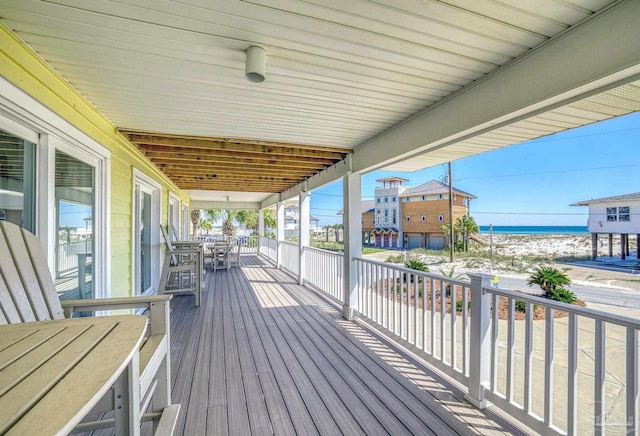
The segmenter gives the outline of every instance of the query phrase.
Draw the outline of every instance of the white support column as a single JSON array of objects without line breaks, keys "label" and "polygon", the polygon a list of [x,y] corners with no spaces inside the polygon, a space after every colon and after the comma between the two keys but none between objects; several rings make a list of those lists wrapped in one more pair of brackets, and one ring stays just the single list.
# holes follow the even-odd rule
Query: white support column
[{"label": "white support column", "polygon": [[299,195],[299,227],[298,225],[299,232],[298,236],[299,246],[299,253],[300,257],[299,262],[299,284],[303,284],[305,276],[305,268],[306,264],[305,260],[306,250],[310,243],[310,193],[301,192]]},{"label": "white support column", "polygon": [[491,286],[491,276],[486,274],[468,274],[471,282],[471,305],[472,309],[470,324],[470,362],[474,362],[470,365],[468,393],[464,397],[472,404],[481,409],[490,405],[484,397],[484,391],[490,380],[491,350],[490,325],[490,295],[484,292],[483,288]]},{"label": "white support column", "polygon": [[344,263],[343,282],[344,294],[343,317],[348,320],[354,320],[358,309],[358,280],[357,271],[354,265],[353,258],[362,256],[362,245],[361,236],[362,232],[361,211],[361,176],[358,174],[349,174],[343,178],[343,191],[344,213],[343,217],[344,235]]},{"label": "white support column", "polygon": [[285,218],[284,207],[285,209],[284,202],[279,201],[276,206],[276,217],[277,221],[276,234],[277,268],[280,268],[282,261],[282,251],[280,247],[281,242],[285,240],[284,229],[284,224]]},{"label": "white support column", "polygon": [[258,213],[259,213],[258,220],[258,237],[260,238],[264,237],[265,233],[264,216],[264,210],[260,209]]}]

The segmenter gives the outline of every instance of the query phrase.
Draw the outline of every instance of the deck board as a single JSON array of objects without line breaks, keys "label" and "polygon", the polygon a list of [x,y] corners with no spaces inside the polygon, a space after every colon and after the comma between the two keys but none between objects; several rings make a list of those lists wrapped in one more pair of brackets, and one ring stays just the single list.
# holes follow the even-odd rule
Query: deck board
[{"label": "deck board", "polygon": [[172,400],[182,405],[176,434],[254,434],[258,435],[331,434],[508,434],[513,428],[464,402],[459,393],[376,334],[356,323],[344,320],[336,307],[310,290],[297,284],[295,279],[254,255],[242,255],[240,268],[208,272],[200,309],[194,306],[194,296],[176,296],[172,301],[172,339],[171,350],[173,391]]}]

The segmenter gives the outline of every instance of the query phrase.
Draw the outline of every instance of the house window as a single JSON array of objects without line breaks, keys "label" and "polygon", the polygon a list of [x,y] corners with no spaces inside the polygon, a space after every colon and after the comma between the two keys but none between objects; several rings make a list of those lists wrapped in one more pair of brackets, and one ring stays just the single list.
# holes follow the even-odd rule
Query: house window
[{"label": "house window", "polygon": [[426,200],[426,196],[424,194],[422,197],[422,201],[425,201]]},{"label": "house window", "polygon": [[405,220],[408,224],[410,221],[410,216],[406,216],[405,219]]},{"label": "house window", "polygon": [[379,198],[377,198],[377,203],[381,203],[381,199]]},{"label": "house window", "polygon": [[387,223],[388,223],[388,214],[389,216],[388,211],[389,213],[388,209],[385,209],[384,212],[384,222]]},{"label": "house window", "polygon": [[607,208],[606,209],[607,221],[610,222],[618,221],[617,220],[617,207],[609,207]]},{"label": "house window", "polygon": [[392,202],[396,202],[396,197],[394,197],[396,196],[392,197]]},{"label": "house window", "polygon": [[626,207],[619,207],[618,210],[618,218],[620,222],[629,222],[630,220],[630,209],[627,205]]},{"label": "house window", "polygon": [[439,194],[438,197],[439,200],[443,200],[444,198],[443,194]]},{"label": "house window", "polygon": [[388,203],[388,197],[385,197],[384,200],[385,203]]},{"label": "house window", "polygon": [[409,202],[410,201],[410,197],[406,197],[405,202]]},{"label": "house window", "polygon": [[423,215],[421,218],[421,220],[422,222],[426,222],[426,216]]},{"label": "house window", "polygon": [[444,216],[442,215],[438,215],[438,222],[444,222]]},{"label": "house window", "polygon": [[393,209],[392,220],[392,224],[394,224],[395,225],[397,220],[397,216],[396,216],[397,214],[395,209]]}]

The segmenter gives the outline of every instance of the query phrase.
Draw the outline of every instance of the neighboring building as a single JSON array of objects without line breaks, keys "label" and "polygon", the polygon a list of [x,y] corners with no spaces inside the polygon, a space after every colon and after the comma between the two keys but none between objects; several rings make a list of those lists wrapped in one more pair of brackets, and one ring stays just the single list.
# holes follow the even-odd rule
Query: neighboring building
[{"label": "neighboring building", "polygon": [[629,235],[635,235],[637,246],[636,258],[640,258],[640,192],[588,200],[571,204],[571,206],[589,206],[589,216],[587,225],[592,237],[592,259],[597,259],[598,235],[607,235],[609,242],[609,257],[613,256],[613,234],[619,234],[621,242],[620,252],[621,260],[630,255],[629,244]]},{"label": "neighboring building", "polygon": [[369,235],[374,237],[373,245],[377,247],[394,248],[401,248],[402,232],[400,204],[400,196],[407,188],[401,185],[408,179],[396,177],[389,177],[375,181],[383,184],[375,188],[374,206],[373,215],[374,228]]},{"label": "neighboring building", "polygon": [[[363,244],[386,248],[406,248],[410,249],[424,247],[430,249],[438,250],[444,247],[445,236],[440,228],[449,222],[449,187],[441,182],[433,180],[414,188],[408,188],[402,185],[409,180],[397,177],[375,180],[383,185],[375,188],[374,200],[361,202],[362,220]],[[468,213],[470,200],[477,197],[453,187],[453,215],[454,221]],[[342,215],[342,209],[337,215]]]},{"label": "neighboring building", "polygon": [[[285,213],[284,225],[285,229],[285,237],[297,237],[298,234],[297,231],[299,227],[299,210],[298,205],[294,204],[295,205],[286,206],[284,211]],[[310,216],[310,229],[312,232],[318,228],[319,219],[313,216]]]},{"label": "neighboring building", "polygon": [[[403,247],[410,249],[424,247],[430,249],[438,250],[444,247],[445,236],[440,227],[451,222],[449,214],[449,186],[438,181],[433,180],[419,186],[407,190],[401,194],[402,204],[402,229],[404,238]],[[459,218],[469,213],[469,201],[477,197],[454,187],[452,190],[453,194],[453,223]]]}]

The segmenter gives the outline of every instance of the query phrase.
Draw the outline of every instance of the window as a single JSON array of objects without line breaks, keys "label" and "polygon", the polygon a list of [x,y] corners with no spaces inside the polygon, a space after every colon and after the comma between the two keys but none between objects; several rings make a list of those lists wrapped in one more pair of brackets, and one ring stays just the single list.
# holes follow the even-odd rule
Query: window
[{"label": "window", "polygon": [[179,212],[180,204],[180,200],[174,193],[170,192],[169,195],[169,205],[168,228],[168,235],[171,240],[179,240],[179,224],[180,216]]},{"label": "window", "polygon": [[410,221],[410,216],[406,216],[405,219],[405,220],[408,224]]},{"label": "window", "polygon": [[405,202],[410,202],[410,197],[406,197]]},{"label": "window", "polygon": [[35,233],[35,183],[36,145],[30,142],[4,132],[0,130],[0,141],[2,145],[2,154],[0,158],[0,206],[3,210],[3,219],[23,227],[31,232]]},{"label": "window", "polygon": [[387,209],[385,209],[384,212],[384,222],[387,223],[388,223],[389,219],[388,218],[389,212],[388,214],[389,210]]},{"label": "window", "polygon": [[379,198],[377,198],[377,203],[381,203],[381,199]]},{"label": "window", "polygon": [[426,196],[424,194],[422,197],[422,201],[425,201],[426,200]]},{"label": "window", "polygon": [[388,203],[388,197],[385,197],[384,200],[385,203]]},{"label": "window", "polygon": [[393,209],[392,220],[392,224],[394,224],[395,225],[397,221],[397,216],[396,209]]},{"label": "window", "polygon": [[438,215],[438,222],[444,222],[444,216],[442,215]]},{"label": "window", "polygon": [[443,200],[444,199],[444,195],[443,194],[439,194],[438,197],[439,200]]},{"label": "window", "polygon": [[133,288],[135,295],[145,295],[153,292],[160,274],[159,268],[160,262],[160,237],[159,233],[161,186],[155,181],[141,172],[134,168],[133,205],[133,226],[134,237],[132,242],[133,246],[134,262]]},{"label": "window", "polygon": [[426,216],[423,215],[421,218],[421,220],[422,222],[426,222]]},{"label": "window", "polygon": [[612,222],[617,221],[617,207],[607,207],[606,210],[607,220],[608,222]]},{"label": "window", "polygon": [[630,220],[630,209],[627,205],[626,207],[619,207],[618,210],[618,218],[620,222],[629,222]]},{"label": "window", "polygon": [[392,198],[392,202],[396,202],[396,198],[394,195]]}]

